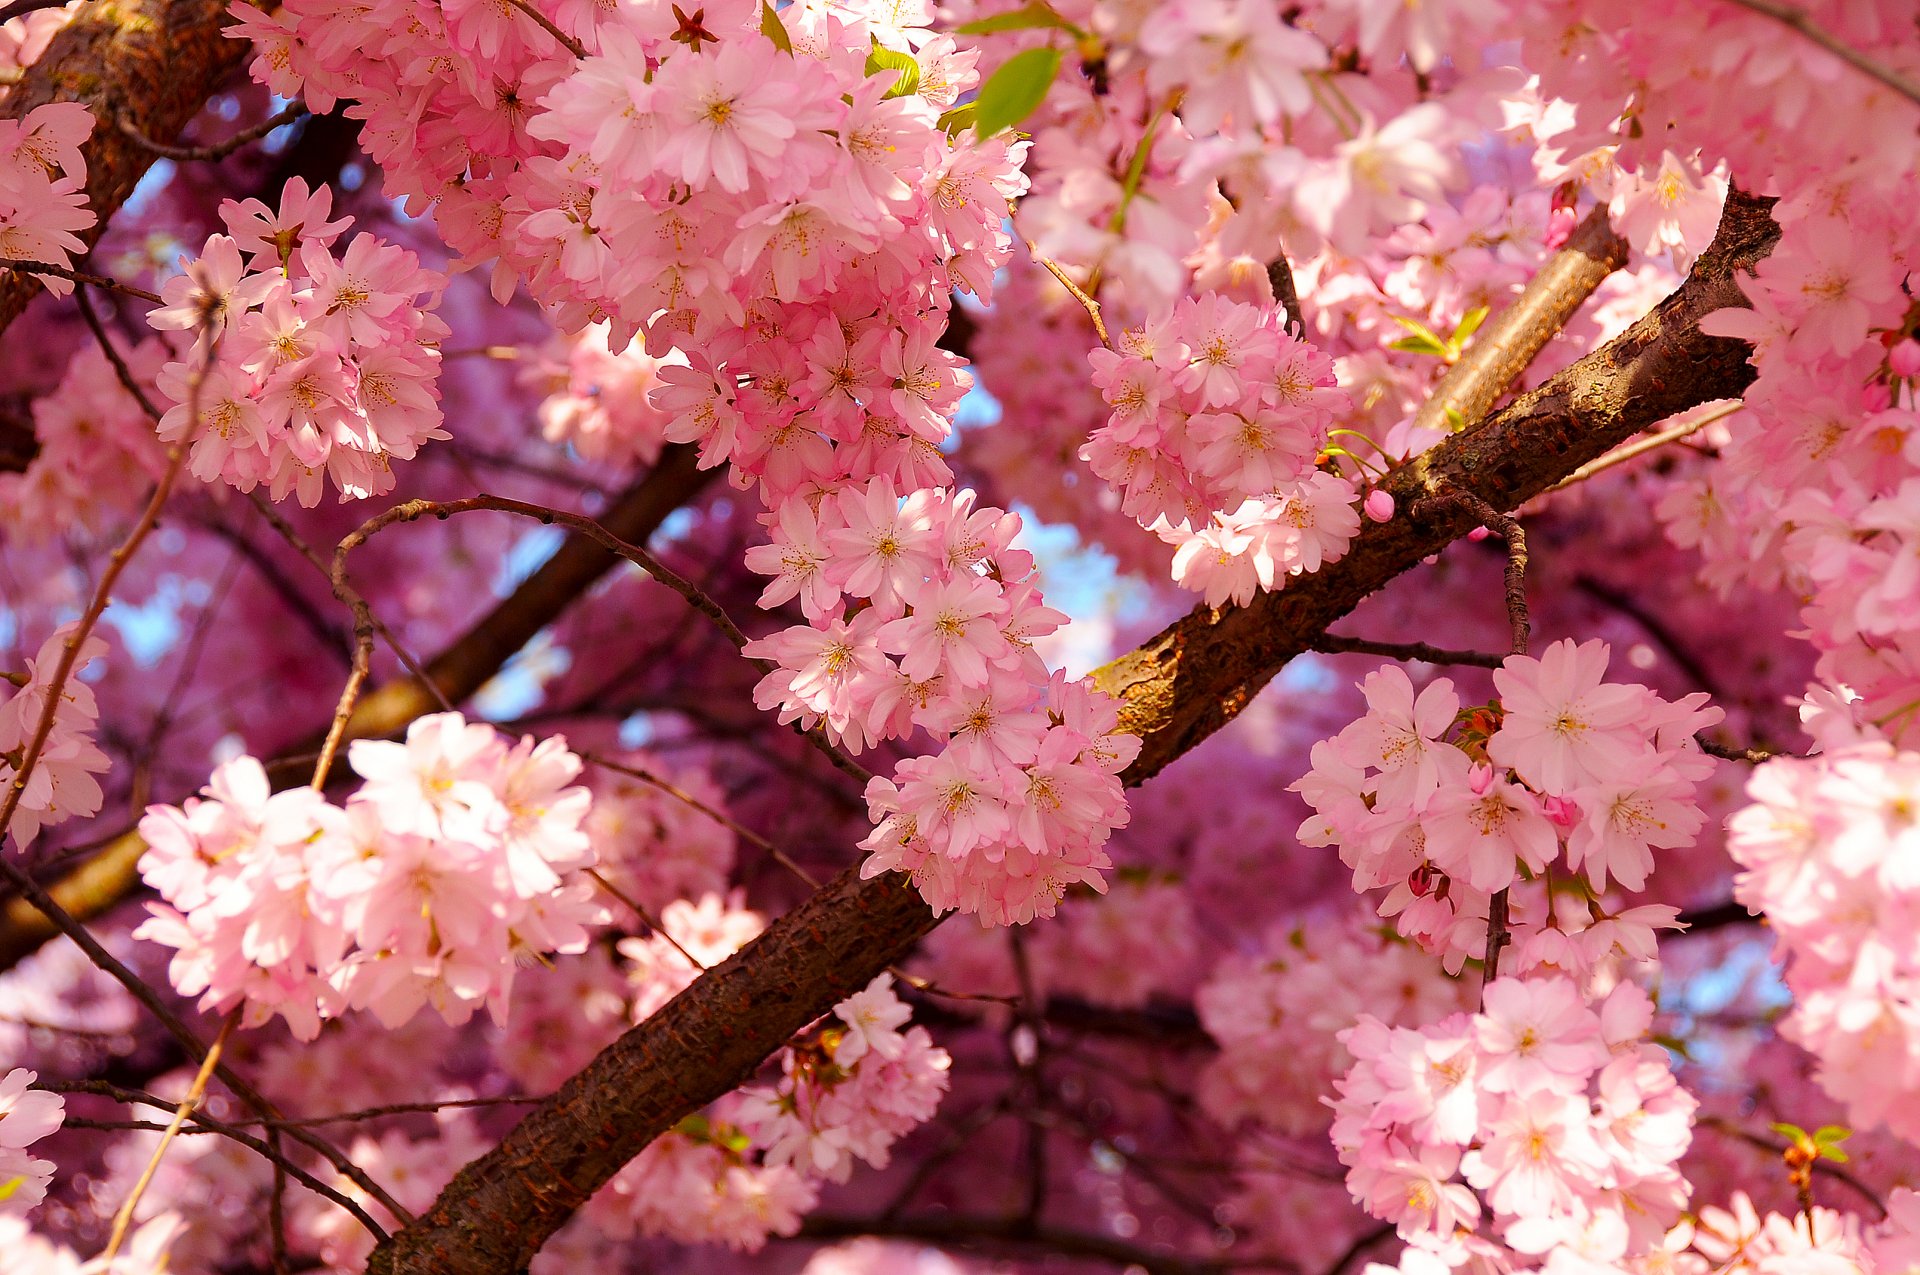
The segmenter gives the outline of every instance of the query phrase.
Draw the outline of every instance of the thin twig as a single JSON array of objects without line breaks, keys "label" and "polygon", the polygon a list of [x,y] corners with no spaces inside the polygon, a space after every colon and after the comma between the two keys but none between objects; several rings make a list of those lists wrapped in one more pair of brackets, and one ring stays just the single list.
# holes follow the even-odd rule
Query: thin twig
[{"label": "thin twig", "polygon": [[0,9],[0,24],[31,13],[51,9],[64,8],[73,0],[14,0]]},{"label": "thin twig", "polygon": [[1745,405],[1739,401],[1733,401],[1709,410],[1687,422],[1633,441],[1582,466],[1548,489],[1549,492],[1561,490],[1585,481],[1606,470],[1688,437],[1709,425],[1732,415]]},{"label": "thin twig", "polygon": [[[1489,531],[1499,535],[1506,541],[1505,600],[1509,620],[1512,655],[1525,655],[1529,646],[1530,620],[1525,591],[1525,574],[1529,559],[1525,534],[1518,520],[1500,511],[1479,496],[1451,486],[1417,503],[1411,513],[1416,519],[1433,510],[1453,504],[1467,508]],[[1482,998],[1486,987],[1498,978],[1500,951],[1512,942],[1508,911],[1509,891],[1503,888],[1490,896],[1486,943],[1483,961]]]},{"label": "thin twig", "polygon": [[773,842],[668,781],[643,768],[583,750],[577,750],[577,754],[587,763],[637,779],[655,788],[727,828],[741,838],[765,852],[811,888],[819,888],[821,882]]},{"label": "thin twig", "polygon": [[588,58],[588,52],[580,42],[569,35],[527,0],[508,0],[509,3],[531,18],[578,59]]},{"label": "thin twig", "polygon": [[708,966],[680,943],[650,911],[624,891],[617,887],[595,868],[587,868],[584,873],[601,886],[604,890],[631,910],[656,934],[665,939],[694,969],[704,972]]},{"label": "thin twig", "polygon": [[1033,258],[1046,269],[1085,310],[1090,318],[1101,344],[1111,350],[1112,344],[1103,317],[1100,303],[1085,291],[1055,262],[1039,253],[1037,246],[1029,241],[1028,247]]},{"label": "thin twig", "polygon": [[[592,518],[518,500],[484,494],[447,501],[418,499],[401,503],[366,522],[342,539],[336,549],[332,574],[338,589],[344,588],[346,556],[386,527],[431,516],[444,520],[454,515],[478,511],[505,512],[572,529],[647,571],[655,580],[673,590],[715,625],[737,648],[744,648],[749,640],[723,608],[699,587],[672,570],[648,550],[620,539]],[[837,768],[864,786],[872,778],[871,773],[843,753],[818,729],[798,732]],[[337,744],[337,736],[344,733],[346,718],[338,717],[328,737]],[[772,668],[767,662],[755,660],[755,664],[764,671]]]},{"label": "thin twig", "polygon": [[1508,656],[1489,653],[1446,649],[1419,642],[1406,643],[1382,642],[1330,634],[1324,634],[1314,641],[1312,649],[1322,653],[1337,654],[1354,653],[1378,655],[1393,659],[1447,665],[1467,665],[1485,668],[1500,668]]},{"label": "thin twig", "polygon": [[[1749,1130],[1724,1117],[1708,1115],[1698,1118],[1698,1124],[1762,1150],[1781,1156],[1789,1149],[1787,1143]],[[1827,1176],[1851,1189],[1874,1207],[1882,1220],[1888,1216],[1886,1204],[1877,1192],[1848,1170],[1836,1163],[1822,1159],[1813,1161],[1812,1172]]]},{"label": "thin twig", "polygon": [[228,1039],[240,1016],[237,1008],[226,1017],[199,1068],[185,1096],[177,1105],[172,1119],[165,1129],[131,1191],[114,1217],[108,1243],[99,1262],[103,1269],[111,1270],[139,1201],[150,1184],[167,1150],[189,1116],[198,1106],[203,1098],[210,1078],[220,1059]]},{"label": "thin twig", "polygon": [[1914,102],[1920,103],[1920,84],[1842,41],[1814,23],[1805,10],[1773,0],[1727,0],[1727,2],[1777,21],[1856,69]]},{"label": "thin twig", "polygon": [[219,143],[202,146],[180,146],[164,144],[150,138],[140,131],[125,113],[115,117],[120,131],[139,146],[167,159],[183,162],[218,161],[306,115],[309,111],[304,101],[295,100],[270,118]]},{"label": "thin twig", "polygon": [[125,294],[156,304],[161,303],[162,298],[156,293],[100,275],[79,271],[52,263],[23,259],[0,259],[0,267],[27,274],[46,275],[65,279],[76,284],[85,284]]},{"label": "thin twig", "polygon": [[[223,1136],[267,1159],[310,1190],[340,1206],[377,1237],[384,1231],[356,1200],[319,1179],[277,1151],[270,1142],[255,1137],[233,1124],[215,1119],[199,1110],[189,1116],[193,1127],[182,1130],[185,1135],[201,1133]],[[143,1091],[125,1089],[103,1081],[63,1081],[43,1079],[35,1082],[34,1088],[60,1093],[86,1093],[110,1098],[127,1105],[143,1105],[169,1111],[175,1104]],[[67,1117],[64,1125],[86,1128],[162,1131],[167,1127],[154,1121],[106,1121]]]},{"label": "thin twig", "polygon": [[163,415],[149,397],[111,340],[86,291],[86,284],[75,289],[74,297],[77,307],[100,349],[109,362],[122,386],[154,424],[158,425]]}]

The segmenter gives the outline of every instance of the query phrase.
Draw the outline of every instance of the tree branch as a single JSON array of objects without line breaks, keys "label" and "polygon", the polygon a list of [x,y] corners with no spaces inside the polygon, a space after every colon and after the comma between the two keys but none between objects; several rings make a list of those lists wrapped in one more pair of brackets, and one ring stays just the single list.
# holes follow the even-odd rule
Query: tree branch
[{"label": "tree branch", "polygon": [[[360,698],[346,724],[344,738],[379,738],[397,733],[418,716],[439,710],[441,697],[456,704],[470,697],[534,636],[621,559],[588,537],[572,534],[553,557],[426,667],[432,686],[415,677],[399,678]],[[659,461],[599,522],[620,539],[640,543],[709,479],[695,468],[696,454],[690,446],[673,446],[664,450]],[[69,913],[82,921],[97,916],[131,894],[139,883],[137,864],[146,844],[130,830],[105,845],[99,854],[48,888],[49,895]],[[0,971],[11,967],[59,932],[27,899],[14,898],[0,912]]]},{"label": "tree branch", "polygon": [[[547,1238],[627,1161],[681,1119],[747,1080],[790,1037],[900,958],[938,922],[904,877],[894,872],[864,882],[852,867],[604,1051],[489,1152],[461,1169],[427,1213],[374,1250],[369,1275],[509,1275],[524,1269]],[[1779,236],[1764,200],[1731,193],[1719,234],[1680,289],[1622,335],[1498,414],[1398,470],[1385,484],[1403,510],[1449,486],[1508,512],[1639,431],[1688,407],[1740,394],[1753,380],[1744,342],[1701,334],[1697,320],[1715,310],[1747,304],[1733,276],[1766,256]],[[1199,608],[1138,649],[1094,673],[1097,684],[1124,699],[1122,728],[1143,737],[1143,751],[1124,777],[1131,785],[1148,779],[1231,720],[1280,668],[1368,595],[1479,524],[1473,513],[1455,504],[1420,522],[1404,517],[1365,528],[1345,558],[1245,607]]]},{"label": "tree branch", "polygon": [[[1560,248],[1533,277],[1513,303],[1486,323],[1415,415],[1414,427],[1446,431],[1475,425],[1608,275],[1624,266],[1629,246],[1612,229],[1605,204],[1594,208]],[[1451,422],[1450,411],[1460,419]]]},{"label": "tree branch", "polygon": [[[71,100],[88,106],[97,124],[82,149],[87,166],[86,200],[98,221],[78,235],[90,250],[157,156],[114,124],[120,119],[142,136],[164,145],[172,143],[210,97],[249,57],[250,42],[226,38],[227,0],[89,0],[74,15],[0,105],[0,118],[19,119],[36,106]],[[17,318],[41,288],[29,275],[0,276],[0,331]]]}]

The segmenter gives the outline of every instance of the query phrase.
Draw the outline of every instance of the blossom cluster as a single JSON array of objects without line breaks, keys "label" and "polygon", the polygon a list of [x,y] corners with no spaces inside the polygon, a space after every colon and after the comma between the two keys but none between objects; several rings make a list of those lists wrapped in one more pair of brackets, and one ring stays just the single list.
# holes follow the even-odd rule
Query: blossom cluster
[{"label": "blossom cluster", "polygon": [[1676,1164],[1689,1146],[1696,1101],[1677,1085],[1664,1050],[1644,1040],[1653,1013],[1652,1001],[1632,983],[1621,983],[1599,1004],[1590,1006],[1572,980],[1557,978],[1498,979],[1484,989],[1484,1008],[1418,1028],[1392,1027],[1368,1014],[1340,1037],[1356,1062],[1338,1083],[1332,1138],[1348,1171],[1348,1187],[1372,1215],[1394,1223],[1402,1239],[1453,1266],[1501,1254],[1480,1227],[1484,1216],[1505,1246],[1554,1270],[1557,1250],[1609,1267],[1662,1246],[1689,1193]]},{"label": "blossom cluster", "polygon": [[664,445],[669,417],[652,403],[651,394],[663,365],[686,362],[676,350],[657,360],[636,342],[616,350],[611,340],[611,325],[604,320],[590,324],[573,336],[554,336],[541,358],[523,379],[547,390],[538,410],[542,435],[548,442],[567,447],[583,461],[599,464],[653,463]]},{"label": "blossom cluster", "polygon": [[190,443],[190,471],[203,481],[223,481],[248,492],[264,481],[276,501],[291,492],[307,507],[317,503],[329,479],[345,500],[381,494],[393,488],[392,461],[409,459],[430,439],[443,438],[437,381],[446,326],[433,312],[446,277],[421,266],[416,254],[366,233],[356,235],[337,258],[331,248],[353,219],[329,220],[333,193],[294,177],[287,184],[276,209],[257,199],[223,201],[219,211],[229,233],[215,234],[162,290],[162,305],[147,315],[152,328],[195,334],[192,349],[160,369],[157,388],[173,403],[158,425],[163,441]]},{"label": "blossom cluster", "polygon": [[892,990],[892,976],[883,972],[860,992],[834,1006],[838,1023],[826,1029],[816,1042],[789,1049],[783,1061],[783,1079],[776,1087],[744,1089],[738,1118],[757,1143],[766,1148],[766,1163],[791,1165],[808,1179],[845,1183],[857,1160],[876,1168],[886,1168],[892,1143],[931,1117],[948,1084],[949,1057],[920,1026],[905,1027],[912,1011]]},{"label": "blossom cluster", "polygon": [[792,1235],[817,1200],[820,1183],[847,1181],[856,1161],[885,1168],[894,1141],[931,1118],[948,1085],[949,1056],[918,1026],[906,1026],[911,1011],[892,990],[890,975],[881,974],[865,989],[834,1006],[834,1019],[814,1038],[784,1051],[780,1083],[737,1090],[653,1143],[613,1179],[588,1206],[589,1215],[614,1237],[636,1233],[757,1250],[769,1234]]},{"label": "blossom cluster", "polygon": [[1296,1137],[1324,1131],[1329,1115],[1323,1097],[1352,1061],[1338,1037],[1364,1013],[1392,1026],[1419,1026],[1463,1008],[1464,982],[1443,976],[1430,957],[1408,942],[1348,917],[1317,916],[1271,930],[1257,954],[1232,956],[1218,966],[1194,997],[1201,1024],[1221,1049],[1202,1074],[1198,1093],[1204,1110],[1229,1129],[1247,1118]]},{"label": "blossom cluster", "polygon": [[1113,412],[1079,453],[1121,496],[1121,509],[1176,547],[1173,578],[1217,607],[1229,599],[1244,605],[1260,590],[1280,588],[1289,576],[1315,571],[1342,556],[1359,526],[1356,487],[1345,477],[1315,468],[1336,415],[1347,407],[1328,357],[1287,329],[1288,315],[1274,306],[1246,304],[1216,292],[1179,301],[1168,314],[1122,334],[1118,350],[1092,350],[1093,380]]},{"label": "blossom cluster", "polygon": [[26,1212],[43,1200],[55,1167],[51,1162],[34,1158],[26,1149],[61,1126],[64,1116],[64,1099],[58,1095],[30,1089],[38,1074],[17,1067],[0,1079],[0,1214]]},{"label": "blossom cluster", "polygon": [[311,1040],[324,1021],[352,1009],[369,1009],[390,1028],[404,1023],[429,1004],[451,1023],[464,1022],[482,1005],[503,1019],[517,963],[523,957],[585,950],[589,927],[607,919],[585,871],[596,859],[582,826],[591,797],[572,782],[583,766],[558,737],[509,741],[492,727],[446,712],[416,719],[403,742],[355,741],[347,756],[365,783],[339,807],[310,787],[274,793],[259,761],[243,755],[216,768],[202,799],[149,809],[139,828],[149,848],[138,864],[144,880],[164,898],[136,934],[177,950],[169,970],[175,989],[221,1011],[244,1003],[249,1025],[281,1014],[297,1037]]},{"label": "blossom cluster", "polygon": [[[706,770],[687,765],[671,766],[649,753],[619,754],[615,760],[626,770],[597,766],[587,782],[594,799],[583,826],[600,860],[598,870],[621,892],[657,914],[681,901],[724,893],[736,859],[736,833],[726,820],[726,795]],[[633,770],[653,776],[657,783],[635,778]]]},{"label": "blossom cluster", "polygon": [[[1380,912],[1455,968],[1482,948],[1491,896],[1524,880],[1541,896],[1515,898],[1516,955],[1522,969],[1542,964],[1583,971],[1617,948],[1650,955],[1653,926],[1671,922],[1673,909],[1648,906],[1601,917],[1587,905],[1613,884],[1638,892],[1653,868],[1653,852],[1688,846],[1705,822],[1693,794],[1715,765],[1692,741],[1696,732],[1722,719],[1701,692],[1671,704],[1641,685],[1605,682],[1610,647],[1603,642],[1561,640],[1539,657],[1511,655],[1493,675],[1498,700],[1463,711],[1451,679],[1437,678],[1418,692],[1399,666],[1382,667],[1361,683],[1369,712],[1312,750],[1312,769],[1293,786],[1317,812],[1300,827],[1303,844],[1337,846],[1358,891],[1387,887]],[[1558,864],[1567,907],[1555,897],[1550,870]]]},{"label": "blossom cluster", "polygon": [[889,478],[880,477],[821,501],[817,510],[792,500],[773,517],[773,542],[748,551],[747,566],[774,578],[760,598],[763,608],[796,599],[810,621],[747,644],[746,653],[774,665],[755,690],[755,702],[808,729],[818,725],[855,752],[922,727],[946,744],[938,755],[908,759],[867,788],[876,831],[861,845],[873,852],[862,871],[906,870],[935,910],[959,909],[1005,924],[1050,914],[1069,884],[1100,884],[1108,834],[1126,821],[1118,773],[1138,753],[1138,739],[1117,734],[1117,706],[1089,685],[1049,674],[1032,645],[1066,618],[1041,600],[1030,552],[1012,547],[1020,518],[997,508],[976,508],[973,493],[922,489],[901,500]]},{"label": "blossom cluster", "polygon": [[[167,458],[155,438],[152,420],[117,378],[115,370],[95,344],[76,349],[56,388],[34,399],[31,409],[36,453],[21,473],[0,472],[0,528],[10,540],[36,545],[81,530],[97,534],[138,506],[141,498],[164,474]],[[157,340],[146,340],[121,355],[136,383],[151,384],[167,354]]]},{"label": "blossom cluster", "polygon": [[[0,257],[71,268],[73,254],[85,254],[88,246],[74,233],[92,227],[98,218],[87,206],[85,188],[87,169],[81,145],[90,135],[96,121],[86,106],[77,102],[58,102],[37,106],[20,118],[0,119]],[[40,275],[38,280],[55,296],[71,293],[73,283],[57,275]]]},{"label": "blossom cluster", "polygon": [[1765,913],[1795,1001],[1778,1030],[1815,1056],[1820,1087],[1847,1107],[1850,1122],[1861,1128],[1883,1123],[1902,1138],[1920,1138],[1920,1028],[1911,1011],[1920,990],[1920,956],[1911,940],[1920,893],[1920,753],[1896,750],[1879,740],[1829,750],[1811,759],[1777,759],[1758,767],[1747,788],[1751,803],[1728,821],[1728,850],[1743,869],[1735,878],[1735,898],[1752,910]]},{"label": "blossom cluster", "polygon": [[[107,644],[90,633],[74,653],[50,726],[32,771],[28,774],[6,830],[19,848],[31,845],[43,827],[74,817],[95,815],[102,808],[103,794],[96,776],[108,770],[110,762],[92,738],[100,715],[94,691],[78,675],[88,664],[107,653]],[[46,713],[53,682],[66,646],[77,634],[78,622],[70,622],[55,630],[28,662],[19,685],[0,684],[0,791],[9,792]]]}]

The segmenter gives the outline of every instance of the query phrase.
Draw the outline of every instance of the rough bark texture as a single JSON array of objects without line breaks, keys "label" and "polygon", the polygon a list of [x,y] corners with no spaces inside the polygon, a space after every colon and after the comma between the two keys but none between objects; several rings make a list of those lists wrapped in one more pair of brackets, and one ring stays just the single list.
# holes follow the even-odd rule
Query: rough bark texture
[{"label": "rough bark texture", "polygon": [[[221,35],[228,22],[225,0],[92,0],[79,9],[0,105],[0,118],[19,118],[35,107],[52,102],[76,101],[89,106],[97,122],[83,149],[87,165],[86,201],[98,220],[80,235],[90,249],[157,157],[129,137],[117,123],[123,118],[145,137],[165,145],[176,142],[184,126],[249,56],[250,43]],[[0,330],[17,318],[41,287],[30,275],[0,273]]]},{"label": "rough bark texture", "polygon": [[[524,1270],[545,1240],[630,1158],[699,1107],[738,1086],[795,1033],[896,961],[938,921],[898,873],[862,882],[852,867],[606,1050],[488,1153],[461,1169],[428,1212],[374,1251],[369,1275],[510,1275]],[[1470,492],[1501,510],[1512,510],[1637,431],[1687,407],[1740,394],[1752,380],[1746,345],[1700,334],[1697,320],[1713,310],[1745,304],[1732,274],[1764,258],[1778,236],[1765,202],[1734,194],[1716,240],[1682,288],[1626,333],[1474,430],[1451,439],[1395,475],[1389,485],[1400,511],[1446,486]],[[1143,752],[1124,778],[1139,784],[1228,722],[1278,670],[1367,595],[1472,529],[1473,515],[1455,505],[1418,524],[1404,513],[1386,524],[1369,524],[1344,559],[1244,608],[1197,609],[1145,645],[1095,673],[1100,686],[1125,698],[1123,727],[1144,737]]]},{"label": "rough bark texture", "polygon": [[[459,704],[473,694],[537,633],[551,622],[621,559],[588,538],[572,534],[552,557],[456,642],[427,665],[427,671],[448,702]],[[695,471],[696,451],[687,445],[667,447],[654,469],[625,493],[600,521],[616,538],[642,544],[668,515],[685,503],[710,477]],[[137,862],[147,847],[135,831],[127,831],[48,889],[57,903],[75,918],[88,921],[129,896],[139,885]],[[410,677],[391,682],[361,698],[348,724],[346,739],[381,737],[399,732],[416,717],[438,710],[440,701],[427,687]],[[0,971],[7,970],[59,932],[26,899],[15,897],[0,910]]]}]

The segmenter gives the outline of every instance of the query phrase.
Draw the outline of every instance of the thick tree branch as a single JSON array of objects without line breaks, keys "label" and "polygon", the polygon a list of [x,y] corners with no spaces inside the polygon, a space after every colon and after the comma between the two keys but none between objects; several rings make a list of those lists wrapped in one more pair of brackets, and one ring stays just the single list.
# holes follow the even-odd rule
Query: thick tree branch
[{"label": "thick tree branch", "polygon": [[[368,1268],[372,1275],[508,1275],[523,1270],[547,1238],[629,1159],[687,1115],[747,1080],[790,1037],[897,960],[938,922],[902,875],[891,873],[865,882],[850,868],[593,1060],[490,1152],[463,1168],[427,1213],[376,1249]],[[1732,194],[1718,237],[1681,289],[1623,335],[1473,430],[1456,436],[1395,473],[1385,484],[1403,510],[1447,487],[1470,493],[1496,509],[1508,512],[1639,431],[1700,402],[1739,395],[1753,379],[1744,343],[1701,334],[1697,321],[1709,311],[1746,304],[1733,275],[1764,258],[1779,235],[1764,201]],[[1138,649],[1096,672],[1098,685],[1124,699],[1123,728],[1143,736],[1143,751],[1124,778],[1140,784],[1230,721],[1280,668],[1368,595],[1469,531],[1479,520],[1457,505],[1419,522],[1404,517],[1366,527],[1345,558],[1245,607],[1199,608]]]},{"label": "thick tree branch", "polygon": [[[18,119],[35,107],[52,102],[75,101],[90,107],[97,124],[82,149],[87,164],[86,201],[98,220],[79,236],[90,249],[157,157],[115,124],[120,119],[141,136],[164,145],[175,141],[186,124],[248,57],[251,44],[221,34],[228,21],[226,0],[92,0],[79,9],[0,105],[0,118]],[[16,273],[0,277],[0,330],[18,317],[42,286],[30,276]]]},{"label": "thick tree branch", "polygon": [[[360,699],[346,725],[344,738],[377,738],[397,733],[415,718],[440,709],[440,697],[457,704],[470,697],[521,648],[621,559],[589,537],[576,534],[512,593],[427,666],[432,687],[415,678],[396,679]],[[598,522],[617,538],[640,544],[708,479],[695,469],[696,454],[690,446],[667,447],[654,469],[635,485]],[[146,846],[131,830],[111,841],[94,857],[50,887],[48,892],[67,912],[83,921],[95,917],[127,897],[138,885],[137,863]],[[0,971],[11,967],[58,932],[27,900],[15,897],[0,912]]]}]

